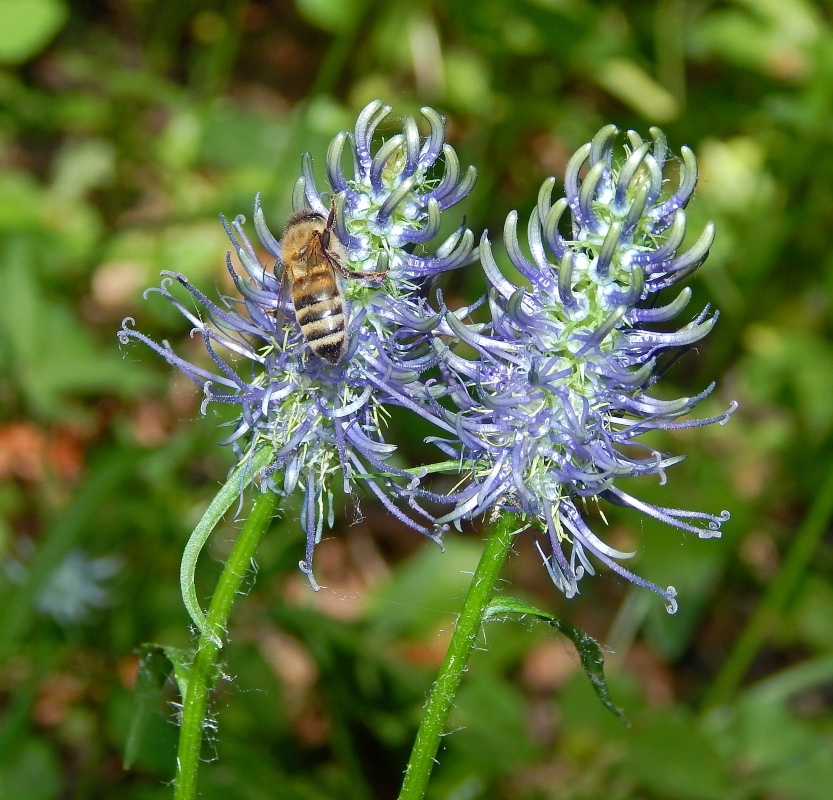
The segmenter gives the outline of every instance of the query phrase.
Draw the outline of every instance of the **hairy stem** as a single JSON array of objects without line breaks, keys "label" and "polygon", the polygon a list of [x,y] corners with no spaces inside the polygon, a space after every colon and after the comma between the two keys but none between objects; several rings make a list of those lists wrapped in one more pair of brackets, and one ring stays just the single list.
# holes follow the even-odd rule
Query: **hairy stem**
[{"label": "hairy stem", "polygon": [[217,658],[233,602],[251,562],[261,537],[270,524],[278,499],[272,491],[258,494],[248,518],[223,569],[207,613],[207,630],[200,635],[199,648],[189,673],[188,683],[183,700],[175,785],[175,800],[192,800],[196,797],[197,781],[203,730],[208,696],[217,675]]},{"label": "hairy stem", "polygon": [[514,539],[517,523],[516,515],[504,513],[493,525],[471,583],[444,661],[430,694],[409,762],[399,800],[421,800],[424,796],[454,698],[494,592],[495,585]]}]

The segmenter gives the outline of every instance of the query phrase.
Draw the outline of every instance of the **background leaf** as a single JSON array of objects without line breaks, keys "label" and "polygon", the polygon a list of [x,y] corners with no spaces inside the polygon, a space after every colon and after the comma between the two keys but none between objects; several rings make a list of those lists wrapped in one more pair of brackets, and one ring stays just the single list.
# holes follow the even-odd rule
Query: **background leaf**
[{"label": "background leaf", "polygon": [[16,64],[27,60],[41,51],[67,20],[68,10],[60,0],[1,0],[0,5],[0,62]]},{"label": "background leaf", "polygon": [[129,769],[134,765],[145,736],[150,716],[158,707],[162,685],[173,670],[180,697],[184,697],[187,690],[188,674],[194,652],[157,644],[145,644],[140,648],[138,669],[134,691],[135,695],[133,716],[124,750],[123,764],[125,769]]}]

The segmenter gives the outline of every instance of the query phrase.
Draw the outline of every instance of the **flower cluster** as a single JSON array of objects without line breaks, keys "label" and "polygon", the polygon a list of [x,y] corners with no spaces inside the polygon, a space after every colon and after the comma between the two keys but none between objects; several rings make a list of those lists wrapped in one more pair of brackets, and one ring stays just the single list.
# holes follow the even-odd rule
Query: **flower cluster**
[{"label": "flower cluster", "polygon": [[[633,574],[618,562],[634,555],[611,548],[590,530],[579,511],[578,498],[600,498],[629,507],[704,538],[716,536],[728,516],[660,507],[641,502],[615,485],[618,478],[655,474],[665,483],[665,469],[683,459],[666,456],[638,441],[649,430],[694,427],[727,420],[735,405],[718,418],[680,421],[714,386],[696,396],[669,400],[654,399],[647,391],[665,372],[657,360],[671,349],[678,352],[703,338],[717,321],[707,308],[675,332],[658,332],[652,326],[678,317],[690,300],[691,290],[685,287],[668,305],[656,305],[656,295],[694,272],[707,257],[715,231],[710,223],[690,249],[680,250],[686,231],[686,207],[698,179],[694,153],[683,147],[678,189],[664,197],[665,137],[655,128],[648,143],[631,130],[627,157],[618,165],[613,157],[617,129],[609,124],[573,156],[566,169],[564,198],[552,203],[553,177],[544,182],[528,223],[530,261],[519,246],[516,211],[507,217],[503,236],[510,261],[531,284],[528,290],[510,284],[497,267],[485,233],[479,253],[489,283],[492,324],[490,336],[470,332],[460,323],[454,331],[480,354],[478,360],[446,359],[446,374],[453,385],[455,439],[437,441],[443,450],[469,466],[473,477],[469,485],[455,496],[455,509],[439,521],[459,521],[501,506],[519,512],[546,531],[552,554],[544,559],[554,583],[571,598],[584,572],[594,573],[589,554],[624,577],[665,597],[669,612],[676,611],[675,589],[663,589]],[[570,238],[563,237],[559,223],[568,208],[572,218]],[[631,456],[635,446],[645,451],[645,458]],[[578,175],[585,165],[589,168],[583,180]]]},{"label": "flower cluster", "polygon": [[[346,249],[350,269],[358,271],[390,272],[397,279],[409,278],[418,281],[434,278],[441,272],[466,265],[473,260],[473,234],[462,227],[429,257],[413,254],[411,246],[430,242],[439,232],[442,211],[459,202],[473,190],[477,172],[471,165],[461,179],[459,161],[453,148],[444,141],[444,119],[429,106],[420,110],[430,125],[430,133],[421,145],[416,121],[408,115],[402,120],[403,133],[392,136],[371,156],[373,134],[392,109],[377,100],[366,106],[358,116],[354,136],[345,131],[337,135],[329,147],[326,163],[328,177],[336,197],[338,238]],[[306,206],[321,214],[327,213],[314,184],[310,156],[306,154],[302,163],[302,175],[296,184],[293,202],[296,211]],[[342,157],[348,141],[353,156],[354,178],[348,181],[342,170]],[[431,172],[442,153],[445,168],[441,177],[435,177]]]},{"label": "flower cluster", "polygon": [[[663,596],[671,613],[676,609],[675,591],[646,582],[620,564],[634,554],[615,550],[590,530],[579,509],[587,497],[625,505],[704,538],[715,536],[728,516],[652,506],[617,487],[619,477],[659,475],[677,461],[639,442],[645,432],[726,422],[733,409],[709,420],[681,420],[714,386],[694,397],[660,401],[647,393],[677,354],[706,336],[718,317],[707,308],[674,332],[653,329],[683,312],[692,295],[687,287],[666,305],[657,305],[657,294],[691,275],[706,258],[715,233],[712,225],[685,251],[686,209],[698,176],[692,151],[683,148],[677,190],[665,191],[666,141],[657,128],[647,143],[631,130],[624,160],[613,158],[617,128],[607,125],[568,162],[564,197],[553,203],[554,177],[544,182],[528,223],[529,259],[519,245],[516,211],[507,218],[503,236],[510,261],[531,285],[517,288],[498,270],[487,233],[475,249],[473,234],[463,226],[430,253],[423,250],[439,233],[442,213],[470,193],[477,177],[472,166],[462,175],[457,155],[444,140],[444,119],[430,108],[421,109],[429,130],[423,139],[413,118],[404,117],[401,132],[374,147],[374,134],[391,109],[376,100],[360,113],[353,132],[343,131],[332,141],[325,163],[332,195],[320,194],[307,153],[293,195],[294,217],[318,224],[318,236],[336,239],[339,276],[333,271],[344,305],[346,347],[334,365],[313,354],[293,298],[291,254],[267,227],[258,197],[253,221],[262,247],[275,259],[275,272],[261,265],[238,216],[226,229],[245,273],[238,274],[229,254],[227,267],[241,297],[212,302],[182,275],[166,272],[159,293],[176,306],[203,338],[213,370],[182,360],[167,343],[158,344],[124,321],[120,340],[142,340],[204,389],[204,404],[227,403],[240,409],[227,440],[243,463],[267,447],[272,459],[260,477],[262,489],[288,496],[298,488],[303,494],[301,521],[307,535],[307,557],[300,564],[315,589],[311,556],[326,523],[333,525],[333,482],[340,473],[346,494],[360,481],[400,520],[439,542],[444,527],[500,508],[518,513],[522,524],[546,532],[551,553],[543,559],[555,584],[570,598],[583,574],[595,572],[590,555],[620,575]],[[421,484],[430,467],[408,472],[389,463],[396,446],[384,439],[388,406],[404,407],[434,425],[438,435],[430,438],[470,479],[449,495],[434,495]],[[479,260],[487,277],[491,324],[473,324],[468,314],[481,303],[449,311],[438,291],[435,311],[428,297],[437,275]],[[178,281],[202,309],[205,318],[192,312],[169,290]],[[452,509],[438,518],[422,506],[426,499]],[[572,218],[569,236],[561,230],[566,210]],[[463,357],[460,342],[474,349],[476,357]],[[352,173],[344,170],[345,149],[352,159]]]},{"label": "flower cluster", "polygon": [[[426,400],[431,393],[420,377],[438,362],[430,338],[449,331],[442,315],[433,312],[425,301],[430,282],[437,273],[464,265],[475,256],[472,233],[462,227],[428,256],[415,254],[413,249],[437,235],[441,212],[469,194],[477,176],[472,167],[461,180],[457,156],[444,140],[444,120],[432,109],[422,109],[431,131],[422,143],[415,120],[406,116],[402,131],[372,153],[373,132],[391,109],[377,101],[363,109],[353,133],[343,132],[333,141],[326,162],[337,211],[335,232],[348,261],[340,266],[353,274],[368,273],[368,280],[335,278],[345,307],[347,350],[336,365],[315,357],[296,320],[286,268],[281,259],[281,244],[268,228],[258,196],[254,210],[254,225],[261,245],[275,260],[275,272],[263,266],[244,231],[242,215],[224,225],[244,271],[239,274],[229,253],[226,265],[240,296],[211,301],[182,274],[166,272],[158,292],[179,310],[202,338],[215,368],[205,369],[178,356],[166,341],[160,344],[133,328],[133,319],[126,319],[119,334],[123,344],[134,338],[148,345],[204,390],[203,414],[211,403],[233,404],[239,411],[224,444],[231,444],[240,462],[250,461],[262,447],[273,450],[271,461],[260,477],[261,487],[287,497],[299,488],[302,493],[301,522],[307,536],[306,559],[299,564],[315,589],[311,557],[326,524],[333,525],[333,481],[340,472],[345,493],[351,493],[358,479],[397,517],[413,528],[439,541],[439,531],[415,498],[415,477],[387,463],[396,446],[384,440],[386,406],[403,406],[450,432]],[[293,199],[294,211],[310,211],[324,221],[330,213],[315,185],[310,156],[305,154]],[[183,286],[205,315],[194,314],[170,291],[175,282]],[[348,143],[354,162],[354,179],[346,180],[341,169],[342,154]],[[442,153],[446,170],[440,178],[431,172]],[[410,515],[394,502],[400,500],[410,507]],[[237,364],[249,364],[245,375]]]}]

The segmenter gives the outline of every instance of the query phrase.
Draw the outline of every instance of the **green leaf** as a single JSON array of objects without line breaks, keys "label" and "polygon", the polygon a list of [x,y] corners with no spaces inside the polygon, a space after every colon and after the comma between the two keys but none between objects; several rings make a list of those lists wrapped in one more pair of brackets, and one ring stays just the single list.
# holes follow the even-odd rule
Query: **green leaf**
[{"label": "green leaf", "polygon": [[0,0],[0,63],[17,64],[26,61],[41,51],[64,24],[68,17],[66,5],[58,0]]},{"label": "green leaf", "polygon": [[[425,640],[435,635],[438,628],[451,624],[454,617],[460,610],[467,589],[481,553],[481,548],[476,544],[461,537],[448,536],[443,551],[436,547],[424,548],[412,559],[398,568],[391,581],[381,585],[374,597],[371,613],[372,618],[371,633],[374,640],[387,643],[396,640]],[[414,604],[413,597],[419,597],[419,602]]]},{"label": "green leaf", "polygon": [[537,756],[539,745],[530,737],[528,721],[520,688],[505,680],[504,674],[481,669],[465,681],[456,695],[448,729],[456,731],[445,745],[455,758],[449,760],[445,767],[453,765],[473,772],[481,778],[505,776],[514,772]]},{"label": "green leaf", "polygon": [[138,755],[145,729],[152,713],[156,709],[161,690],[172,668],[180,695],[184,697],[187,689],[189,670],[194,656],[194,652],[155,643],[146,643],[140,647],[140,659],[135,688],[134,710],[125,747],[123,765],[125,769],[130,769]]},{"label": "green leaf", "polygon": [[6,305],[0,321],[0,341],[12,366],[12,371],[16,384],[29,405],[38,416],[58,418],[67,413],[67,400],[78,395],[110,394],[131,395],[147,389],[152,383],[151,374],[125,358],[111,341],[105,349],[98,346],[86,328],[66,303],[53,302],[45,297],[43,288],[35,273],[37,262],[34,237],[23,234],[7,239],[0,254],[0,292]]},{"label": "green leaf", "polygon": [[203,119],[197,151],[202,160],[213,166],[236,168],[275,169],[285,157],[291,131],[286,120],[280,116],[249,113],[225,104],[215,103]]},{"label": "green leaf", "polygon": [[635,779],[654,796],[670,800],[731,800],[740,794],[727,776],[726,766],[713,746],[700,729],[695,719],[685,709],[678,708],[665,711],[648,711],[636,723],[633,734],[630,738],[630,748],[622,763],[622,770]]},{"label": "green leaf", "polygon": [[61,795],[62,787],[61,766],[54,749],[44,741],[32,737],[20,742],[15,752],[0,766],[0,800],[18,800],[22,798],[29,800],[53,800]]},{"label": "green leaf", "polygon": [[680,109],[675,97],[632,60],[625,58],[611,58],[599,65],[595,75],[597,83],[615,97],[648,120],[662,124],[672,121],[679,115]]},{"label": "green leaf", "polygon": [[207,623],[206,616],[198,600],[195,587],[195,571],[199,556],[211,532],[241,493],[251,482],[255,474],[260,472],[271,460],[274,451],[269,447],[264,447],[256,453],[250,462],[246,460],[236,468],[215,497],[192,533],[184,550],[180,572],[180,584],[183,601],[190,616],[200,631],[215,641],[220,648],[223,644]]},{"label": "green leaf", "polygon": [[771,705],[779,705],[784,703],[794,695],[833,682],[833,655],[826,654],[818,658],[805,660],[778,672],[754,684],[744,691],[744,697],[754,702]]},{"label": "green leaf", "polygon": [[603,705],[614,714],[626,725],[630,724],[621,709],[614,705],[610,696],[603,670],[604,658],[601,648],[597,641],[575,626],[545,611],[510,597],[501,596],[493,598],[483,618],[487,621],[511,614],[536,617],[543,620],[570,639],[578,651],[583,670]]},{"label": "green leaf", "polygon": [[816,575],[809,575],[804,580],[795,602],[790,621],[790,628],[796,631],[804,641],[820,649],[829,650],[833,645],[833,588],[828,581]]},{"label": "green leaf", "polygon": [[360,11],[363,4],[362,0],[297,0],[297,8],[301,15],[314,24],[325,30],[334,33],[340,33],[350,28]]}]

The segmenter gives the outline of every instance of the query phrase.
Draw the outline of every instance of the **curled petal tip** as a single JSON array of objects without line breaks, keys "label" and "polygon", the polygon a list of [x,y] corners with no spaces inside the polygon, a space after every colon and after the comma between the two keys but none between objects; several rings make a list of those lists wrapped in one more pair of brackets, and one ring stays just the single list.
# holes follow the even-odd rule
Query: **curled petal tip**
[{"label": "curled petal tip", "polygon": [[318,592],[321,588],[314,578],[311,566],[307,562],[302,560],[298,565],[301,572],[305,574],[313,591]]},{"label": "curled petal tip", "polygon": [[343,173],[341,165],[341,161],[345,143],[349,140],[349,132],[343,130],[333,139],[328,149],[326,159],[326,166],[327,174],[334,192],[342,192],[347,190],[348,185]]},{"label": "curled petal tip", "polygon": [[618,127],[611,123],[603,127],[593,138],[588,156],[591,167],[600,162],[604,162],[609,165],[612,157],[613,144],[619,132]]},{"label": "curled petal tip", "polygon": [[736,411],[739,406],[739,402],[732,400],[729,408],[718,420],[720,425],[723,426],[728,422],[732,414]]}]

